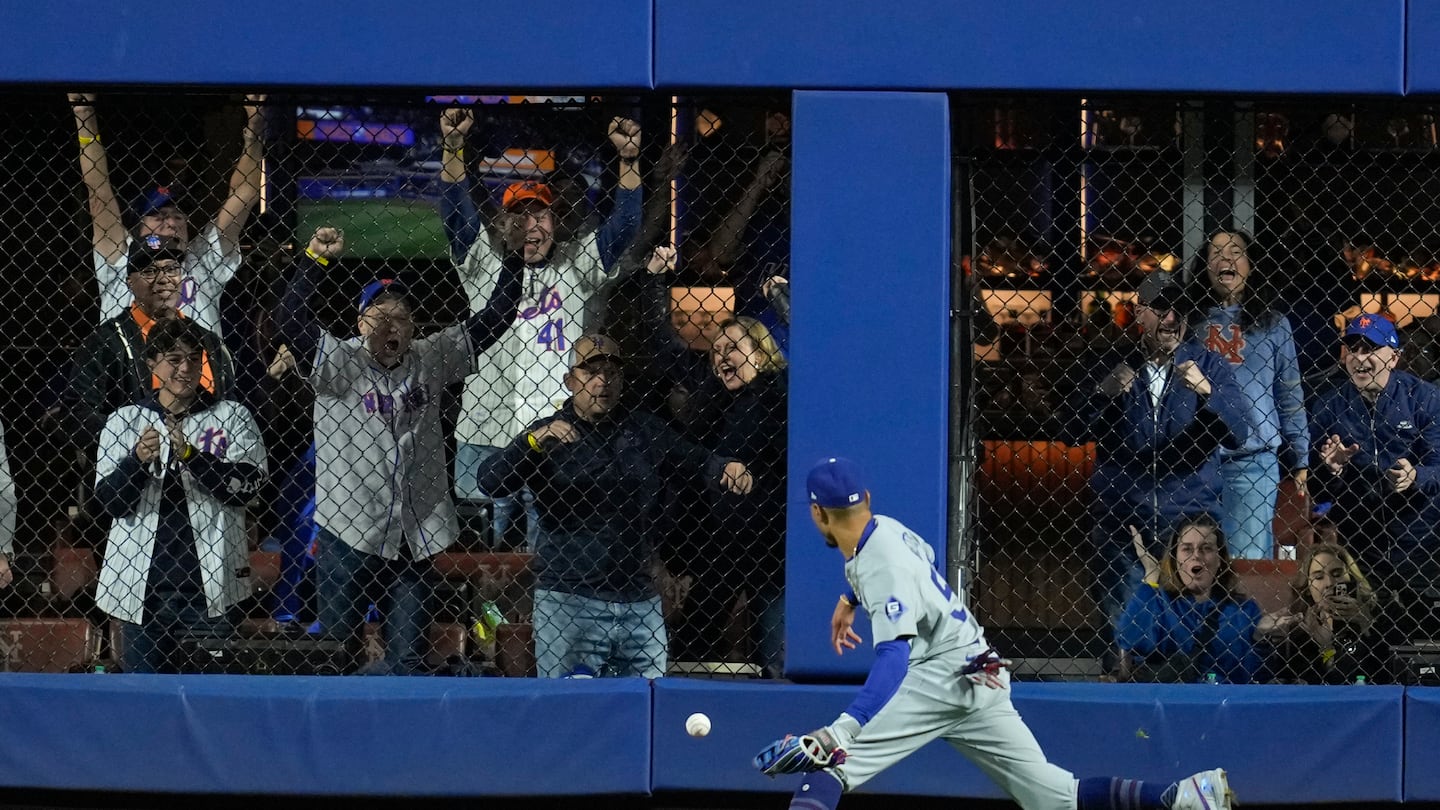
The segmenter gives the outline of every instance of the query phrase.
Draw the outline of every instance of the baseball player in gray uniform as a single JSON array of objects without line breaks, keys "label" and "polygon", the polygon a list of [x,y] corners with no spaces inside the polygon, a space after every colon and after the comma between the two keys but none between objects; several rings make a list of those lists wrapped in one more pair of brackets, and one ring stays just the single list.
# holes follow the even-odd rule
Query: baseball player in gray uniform
[{"label": "baseball player in gray uniform", "polygon": [[870,512],[870,497],[857,464],[844,458],[828,458],[815,465],[806,477],[811,517],[828,546],[839,549],[846,559],[845,576],[852,590],[841,597],[832,620],[832,642],[838,654],[861,641],[852,629],[855,607],[863,607],[870,616],[877,655],[870,674],[854,702],[827,727],[776,741],[755,757],[754,764],[765,774],[807,773],[789,806],[809,810],[835,810],[843,792],[853,790],[933,739],[942,738],[967,757],[1026,810],[1230,810],[1233,800],[1224,770],[1206,770],[1170,786],[1116,778],[1077,778],[1049,762],[1009,699],[1007,662],[986,644],[982,627],[935,567],[933,549],[897,520]]},{"label": "baseball player in gray uniform", "polygon": [[440,420],[440,397],[446,387],[467,377],[478,355],[496,342],[514,320],[521,293],[522,257],[514,249],[507,255],[488,305],[459,323],[422,338],[415,338],[411,302],[400,285],[386,279],[366,286],[359,304],[358,336],[346,339],[327,334],[315,321],[309,303],[320,269],[343,252],[343,234],[334,228],[320,228],[297,264],[278,317],[285,339],[315,391],[316,495],[315,520],[318,528],[317,609],[324,634],[354,643],[364,615],[363,591],[366,579],[387,580],[384,619],[386,654],[383,665],[367,668],[368,673],[409,674],[417,669],[428,618],[432,573],[429,560],[456,540],[459,526],[450,492]]}]

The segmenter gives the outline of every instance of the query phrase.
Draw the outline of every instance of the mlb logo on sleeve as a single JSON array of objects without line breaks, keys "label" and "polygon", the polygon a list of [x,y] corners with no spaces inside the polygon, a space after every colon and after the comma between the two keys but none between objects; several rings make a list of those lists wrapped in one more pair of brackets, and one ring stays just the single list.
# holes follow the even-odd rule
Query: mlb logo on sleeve
[{"label": "mlb logo on sleeve", "polygon": [[892,596],[885,604],[884,608],[885,616],[892,622],[897,622],[905,612],[906,608],[901,601]]}]

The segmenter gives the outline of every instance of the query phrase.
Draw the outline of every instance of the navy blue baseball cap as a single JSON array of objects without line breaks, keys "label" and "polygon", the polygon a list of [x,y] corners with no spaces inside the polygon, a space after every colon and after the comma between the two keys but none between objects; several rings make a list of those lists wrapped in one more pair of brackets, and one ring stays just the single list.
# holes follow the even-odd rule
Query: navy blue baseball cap
[{"label": "navy blue baseball cap", "polygon": [[148,189],[134,200],[131,205],[131,211],[136,221],[165,207],[176,205],[177,189],[169,185],[158,185]]},{"label": "navy blue baseball cap", "polygon": [[186,256],[185,251],[181,249],[177,239],[151,234],[133,240],[128,251],[127,274],[142,272],[153,265],[158,261],[171,260],[183,265]]},{"label": "navy blue baseball cap", "polygon": [[864,483],[864,477],[859,465],[848,459],[840,457],[832,457],[820,461],[812,467],[807,476],[806,485],[810,502],[824,508],[847,508],[863,502],[867,489]]},{"label": "navy blue baseball cap", "polygon": [[1382,315],[1366,313],[1362,314],[1351,320],[1343,334],[1342,339],[1354,336],[1362,337],[1378,347],[1399,348],[1399,337],[1394,323]]},{"label": "navy blue baseball cap", "polygon": [[373,281],[366,285],[362,292],[358,303],[361,314],[383,293],[388,293],[401,296],[408,296],[408,291],[404,285],[397,280],[386,278]]}]

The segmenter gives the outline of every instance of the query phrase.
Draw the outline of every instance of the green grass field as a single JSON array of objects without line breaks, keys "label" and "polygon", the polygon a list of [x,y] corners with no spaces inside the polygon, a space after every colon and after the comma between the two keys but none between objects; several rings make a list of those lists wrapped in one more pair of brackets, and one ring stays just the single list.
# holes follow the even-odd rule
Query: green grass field
[{"label": "green grass field", "polygon": [[435,204],[425,201],[390,198],[386,199],[369,199],[302,201],[297,207],[297,234],[308,236],[318,227],[331,226],[343,229],[346,237],[346,255],[355,258],[446,258],[448,250],[439,213]]}]

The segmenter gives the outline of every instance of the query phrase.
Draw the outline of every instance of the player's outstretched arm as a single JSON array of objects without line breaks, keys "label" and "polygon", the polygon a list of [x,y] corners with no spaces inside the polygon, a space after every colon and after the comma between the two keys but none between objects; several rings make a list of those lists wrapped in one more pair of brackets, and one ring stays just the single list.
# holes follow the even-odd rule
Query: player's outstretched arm
[{"label": "player's outstretched arm", "polygon": [[253,94],[246,97],[246,123],[242,135],[242,151],[230,178],[228,195],[216,219],[216,224],[224,250],[228,252],[237,248],[243,228],[261,196],[263,152],[262,139],[264,128],[263,102],[266,96]]},{"label": "player's outstretched arm", "polygon": [[87,194],[88,209],[92,222],[92,243],[95,250],[110,265],[116,264],[126,255],[126,233],[122,220],[120,206],[112,185],[106,150],[101,141],[98,120],[93,106],[94,94],[70,93],[68,97],[74,113],[80,150],[79,163]]}]

